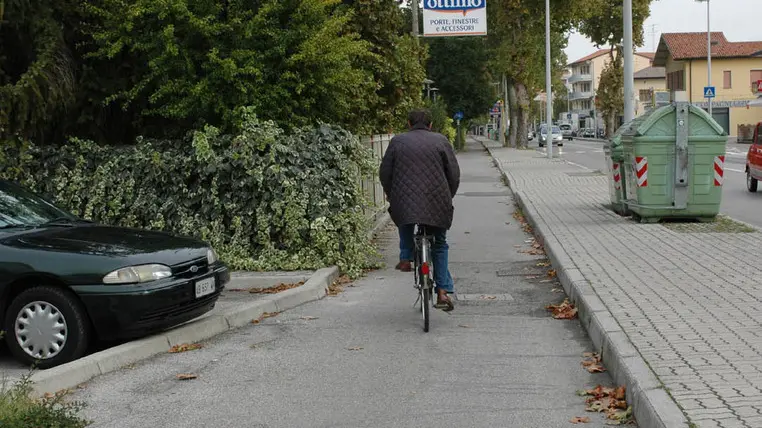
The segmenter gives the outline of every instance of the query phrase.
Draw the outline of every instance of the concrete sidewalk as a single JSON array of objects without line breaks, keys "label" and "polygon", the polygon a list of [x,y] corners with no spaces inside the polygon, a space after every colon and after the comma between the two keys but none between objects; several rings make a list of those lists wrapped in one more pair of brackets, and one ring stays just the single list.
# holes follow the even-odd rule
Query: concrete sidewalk
[{"label": "concrete sidewalk", "polygon": [[[584,170],[560,160],[550,160],[534,150],[518,150],[499,147],[495,142],[479,138],[499,165],[559,272],[564,286],[580,308],[581,317],[596,345],[604,350],[604,363],[621,368],[613,371],[616,382],[641,384],[627,391],[639,391],[635,401],[635,413],[641,426],[696,427],[762,427],[762,318],[759,314],[762,303],[762,235],[758,233],[705,233],[700,225],[671,226],[639,224],[615,214],[604,206],[609,200],[607,176]],[[652,424],[637,416],[647,409],[655,418]],[[636,369],[642,360],[648,370]]]}]

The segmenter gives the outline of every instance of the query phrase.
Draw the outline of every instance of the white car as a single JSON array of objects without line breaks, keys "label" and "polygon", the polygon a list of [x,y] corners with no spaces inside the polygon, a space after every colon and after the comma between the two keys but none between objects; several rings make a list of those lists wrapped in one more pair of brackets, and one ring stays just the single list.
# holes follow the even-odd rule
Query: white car
[{"label": "white car", "polygon": [[[563,142],[564,138],[561,129],[557,126],[552,126],[552,144],[560,146],[563,146]],[[540,129],[539,136],[539,147],[543,147],[546,145],[548,137],[547,132],[547,125],[542,125]]]}]

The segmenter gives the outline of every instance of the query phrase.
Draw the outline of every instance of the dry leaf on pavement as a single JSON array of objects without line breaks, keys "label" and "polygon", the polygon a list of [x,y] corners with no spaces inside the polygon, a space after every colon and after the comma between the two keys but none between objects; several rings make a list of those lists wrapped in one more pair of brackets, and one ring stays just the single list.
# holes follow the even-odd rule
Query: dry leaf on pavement
[{"label": "dry leaf on pavement", "polygon": [[573,424],[584,423],[588,423],[590,422],[590,418],[588,417],[575,417],[570,420],[570,422]]},{"label": "dry leaf on pavement", "polygon": [[185,343],[183,344],[175,345],[170,348],[168,352],[171,353],[178,353],[195,350],[200,349],[204,346],[201,344],[197,343],[189,344]]},{"label": "dry leaf on pavement", "polygon": [[278,312],[265,312],[257,319],[255,319],[250,322],[253,324],[258,324],[263,320],[267,318],[275,317],[280,313]]},{"label": "dry leaf on pavement", "polygon": [[346,348],[351,351],[357,351],[365,349],[363,347],[355,346],[357,347],[354,347]]},{"label": "dry leaf on pavement", "polygon": [[551,278],[555,278],[557,275],[557,274],[556,270],[552,269],[546,274]]},{"label": "dry leaf on pavement", "polygon": [[305,283],[305,281],[301,281],[296,283],[281,283],[275,286],[266,288],[253,288],[249,289],[249,293],[260,294],[271,294],[280,293],[280,292],[299,287]]},{"label": "dry leaf on pavement", "polygon": [[303,316],[299,318],[303,320],[314,320],[318,319],[318,317],[312,316]]},{"label": "dry leaf on pavement", "polygon": [[625,400],[626,390],[624,386],[616,388],[610,388],[599,385],[594,389],[578,392],[578,395],[590,396],[586,401],[587,406],[585,411],[592,412],[600,412],[604,413],[609,421],[607,424],[612,425],[626,424],[632,422],[632,407],[627,405]]},{"label": "dry leaf on pavement", "polygon": [[606,371],[605,367],[601,363],[602,359],[598,353],[586,353],[582,355],[586,358],[582,361],[582,365],[586,368],[589,373],[602,373]]},{"label": "dry leaf on pavement", "polygon": [[473,328],[470,325],[462,324],[460,325],[459,326],[459,327],[464,328]]},{"label": "dry leaf on pavement", "polygon": [[549,305],[546,307],[553,315],[554,319],[575,319],[577,316],[577,309],[574,305],[569,302],[568,298],[561,303],[557,305]]},{"label": "dry leaf on pavement", "polygon": [[196,379],[198,376],[195,374],[177,374],[176,377],[179,380],[189,380]]}]

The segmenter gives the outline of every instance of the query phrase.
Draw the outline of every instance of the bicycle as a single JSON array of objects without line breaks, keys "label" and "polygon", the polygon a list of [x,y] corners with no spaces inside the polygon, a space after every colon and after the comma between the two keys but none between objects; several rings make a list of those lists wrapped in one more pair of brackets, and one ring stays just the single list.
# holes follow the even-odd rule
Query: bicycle
[{"label": "bicycle", "polygon": [[423,328],[424,332],[428,332],[430,325],[430,314],[433,303],[434,290],[433,269],[431,257],[431,251],[433,243],[433,236],[427,230],[426,226],[416,224],[414,232],[414,263],[415,287],[418,291],[418,298],[414,304],[415,307],[419,301],[424,324]]}]

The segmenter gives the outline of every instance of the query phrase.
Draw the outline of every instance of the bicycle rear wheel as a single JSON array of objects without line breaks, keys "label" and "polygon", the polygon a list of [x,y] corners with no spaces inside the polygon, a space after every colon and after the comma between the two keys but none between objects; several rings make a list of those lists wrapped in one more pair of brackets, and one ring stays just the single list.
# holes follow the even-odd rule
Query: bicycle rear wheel
[{"label": "bicycle rear wheel", "polygon": [[424,286],[421,293],[421,309],[423,317],[424,326],[423,327],[424,332],[428,332],[430,325],[431,291],[430,289]]}]

